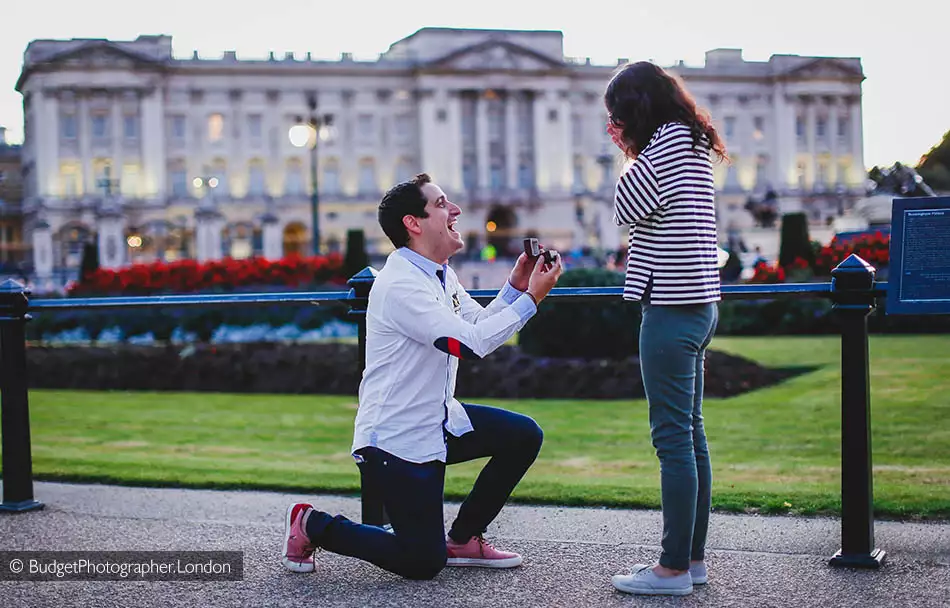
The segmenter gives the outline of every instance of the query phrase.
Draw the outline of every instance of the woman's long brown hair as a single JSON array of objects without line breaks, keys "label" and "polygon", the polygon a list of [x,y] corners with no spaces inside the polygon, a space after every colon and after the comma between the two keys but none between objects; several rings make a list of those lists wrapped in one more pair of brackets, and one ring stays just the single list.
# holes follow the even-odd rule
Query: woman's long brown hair
[{"label": "woman's long brown hair", "polygon": [[698,108],[695,101],[678,80],[651,62],[637,62],[625,65],[614,74],[606,88],[604,100],[610,119],[615,125],[622,128],[624,141],[627,145],[626,154],[631,159],[636,158],[648,144],[656,130],[663,125],[672,122],[682,123],[690,129],[696,148],[708,148],[720,161],[728,160],[725,145],[714,126],[708,113]]}]

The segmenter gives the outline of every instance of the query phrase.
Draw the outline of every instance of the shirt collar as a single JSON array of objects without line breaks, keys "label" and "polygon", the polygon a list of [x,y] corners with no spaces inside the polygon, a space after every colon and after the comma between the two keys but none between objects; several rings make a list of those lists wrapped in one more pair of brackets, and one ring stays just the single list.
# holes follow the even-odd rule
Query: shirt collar
[{"label": "shirt collar", "polygon": [[405,246],[396,250],[400,255],[414,265],[422,270],[428,275],[433,277],[437,277],[437,271],[442,270],[444,276],[446,265],[438,264]]}]

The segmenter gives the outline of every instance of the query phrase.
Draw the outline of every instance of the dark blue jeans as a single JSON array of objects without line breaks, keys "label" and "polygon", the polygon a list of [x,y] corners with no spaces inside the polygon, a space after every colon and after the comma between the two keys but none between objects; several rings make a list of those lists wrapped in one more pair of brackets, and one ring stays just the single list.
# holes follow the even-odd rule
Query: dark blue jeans
[{"label": "dark blue jeans", "polygon": [[660,462],[663,523],[662,552],[658,563],[670,569],[687,570],[691,560],[703,560],[709,519],[712,475],[702,410],[704,361],[706,349],[712,339],[718,320],[718,306],[714,304],[652,306],[646,298],[642,303],[642,320],[640,338],[640,360],[642,377],[648,402],[652,441]]},{"label": "dark blue jeans", "polygon": [[490,457],[460,509],[448,535],[457,542],[465,542],[475,535],[482,534],[498,514],[514,489],[538,455],[543,437],[540,427],[529,417],[501,409],[477,405],[463,404],[475,430],[458,438],[446,433],[447,462],[435,461],[419,464],[408,462],[376,448],[365,448],[357,452],[365,459],[359,466],[369,482],[379,487],[393,530],[392,534],[376,526],[357,524],[340,515],[334,516],[315,510],[307,524],[307,534],[313,542],[325,550],[358,558],[410,579],[432,579],[446,564],[446,543],[443,514],[444,465],[464,462],[483,457]]}]

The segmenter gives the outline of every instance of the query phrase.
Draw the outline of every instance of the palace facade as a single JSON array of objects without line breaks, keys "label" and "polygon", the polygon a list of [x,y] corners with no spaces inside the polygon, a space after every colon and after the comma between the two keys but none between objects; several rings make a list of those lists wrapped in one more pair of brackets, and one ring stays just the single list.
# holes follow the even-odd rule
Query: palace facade
[{"label": "palace facade", "polygon": [[[319,192],[318,221],[321,251],[342,250],[348,229],[364,229],[371,252],[386,253],[391,247],[375,220],[380,194],[396,182],[426,170],[463,209],[460,227],[474,256],[488,242],[503,253],[528,234],[555,248],[619,248],[624,232],[611,224],[612,186],[621,167],[604,128],[603,88],[618,65],[592,65],[589,60],[564,57],[561,32],[424,28],[394,44],[375,61],[359,61],[345,53],[333,62],[290,54],[249,61],[227,51],[219,58],[175,58],[169,36],[141,36],[135,40],[35,40],[27,47],[17,89],[22,94],[25,120],[23,229],[38,277],[77,268],[84,242],[98,240],[101,266],[116,267],[138,261],[284,255],[310,252],[314,214],[311,195],[315,173]],[[709,109],[727,142],[733,162],[716,170],[721,230],[751,225],[746,201],[774,190],[786,208],[804,208],[817,223],[838,215],[864,193],[861,99],[862,69],[860,59],[774,55],[767,61],[745,61],[739,49],[710,50],[702,67],[671,65],[701,105]],[[297,148],[287,133],[313,116],[327,125]]]}]

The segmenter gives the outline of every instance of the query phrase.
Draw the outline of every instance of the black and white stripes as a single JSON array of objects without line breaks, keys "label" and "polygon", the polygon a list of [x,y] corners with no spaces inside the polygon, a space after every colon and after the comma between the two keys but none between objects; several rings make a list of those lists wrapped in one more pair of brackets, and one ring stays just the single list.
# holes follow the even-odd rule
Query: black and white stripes
[{"label": "black and white stripes", "polygon": [[619,225],[629,224],[629,250],[624,295],[625,299],[640,300],[651,277],[650,303],[661,305],[694,304],[720,301],[720,288],[713,174],[709,151],[706,146],[695,146],[689,128],[680,123],[669,123],[657,129],[649,143],[617,182],[615,201],[615,219]]}]

